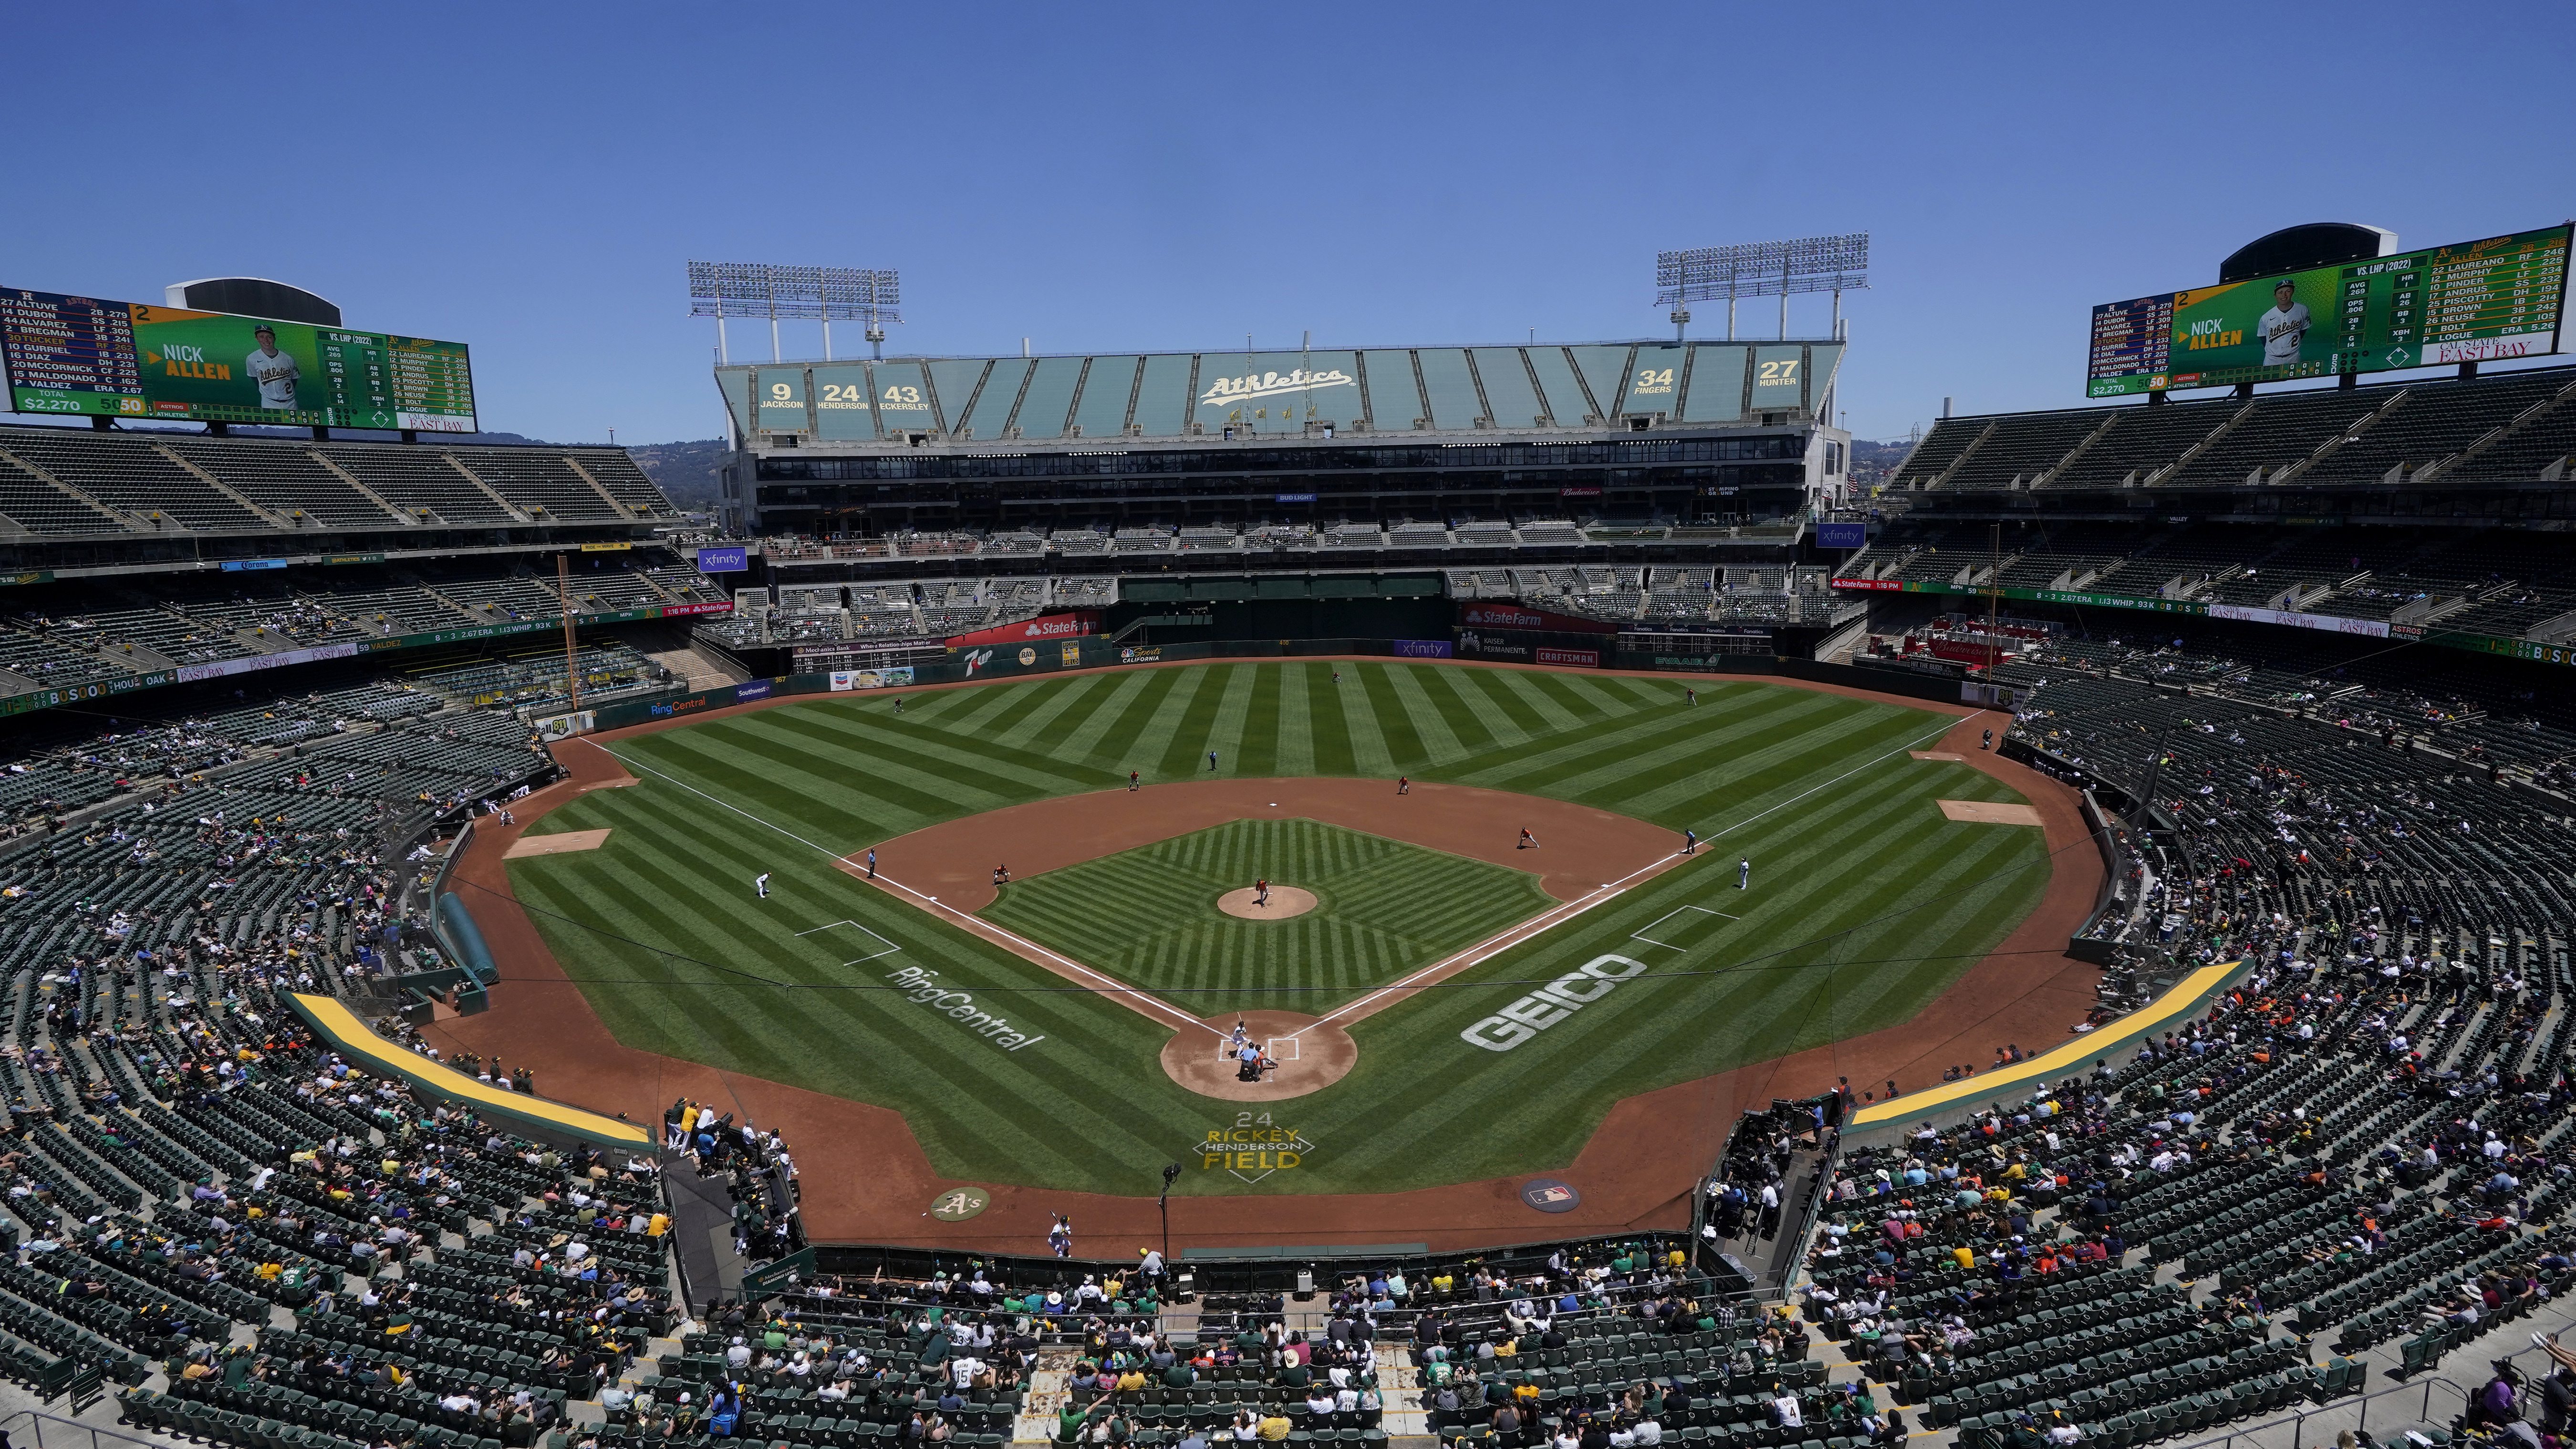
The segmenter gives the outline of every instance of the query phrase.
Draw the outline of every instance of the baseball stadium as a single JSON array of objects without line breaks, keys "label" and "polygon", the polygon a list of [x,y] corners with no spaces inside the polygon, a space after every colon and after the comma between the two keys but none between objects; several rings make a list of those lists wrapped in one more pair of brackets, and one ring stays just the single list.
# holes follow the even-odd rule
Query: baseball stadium
[{"label": "baseball stadium", "polygon": [[[420,339],[373,339],[312,293],[250,278],[179,284],[163,306],[8,293],[12,395],[21,412],[88,412],[0,426],[0,1367],[41,1435],[246,1449],[648,1449],[739,1438],[784,1449],[853,1449],[874,1441],[1749,1449],[2160,1442],[2436,1446],[2576,1405],[2556,1301],[2576,1282],[2576,368],[2499,364],[2554,348],[2565,227],[2448,249],[2422,266],[2515,268],[2552,341],[2300,349],[2312,300],[2377,299],[2414,257],[2374,228],[2306,227],[2227,260],[2228,322],[2204,292],[2095,312],[2094,405],[1942,419],[1881,467],[1834,424],[1847,339],[1694,339],[1683,304],[1712,296],[1676,261],[1674,339],[734,362],[712,375],[729,418],[714,514],[689,514],[638,450],[490,440],[462,379],[465,351]],[[190,327],[244,351],[183,391],[77,378],[71,340]],[[302,380],[299,350],[377,347],[416,391],[374,410]],[[2190,373],[2134,355],[2135,314],[2241,350]],[[711,314],[814,269],[710,268]],[[1837,238],[1811,290],[1857,284],[1865,238]]]}]

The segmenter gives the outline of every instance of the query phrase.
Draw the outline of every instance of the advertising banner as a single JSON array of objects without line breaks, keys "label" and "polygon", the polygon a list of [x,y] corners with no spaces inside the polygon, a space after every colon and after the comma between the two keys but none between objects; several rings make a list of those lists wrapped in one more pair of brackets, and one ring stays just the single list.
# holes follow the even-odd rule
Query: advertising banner
[{"label": "advertising banner", "polygon": [[8,573],[0,573],[0,585],[27,585],[51,581],[55,577],[52,570],[37,570]]},{"label": "advertising banner", "polygon": [[747,570],[747,548],[743,546],[701,547],[695,553],[695,565],[701,573],[737,572]]},{"label": "advertising banner", "polygon": [[2386,621],[2304,613],[2243,606],[2218,604],[2207,606],[2207,617],[2264,623],[2315,630],[2382,638],[2389,637],[2390,627]]},{"label": "advertising banner", "polygon": [[680,617],[733,612],[735,605],[730,601],[714,601],[663,605],[659,610],[661,617]]},{"label": "advertising banner", "polygon": [[1398,639],[1391,641],[1394,655],[1398,657],[1433,658],[1453,658],[1453,644],[1448,640],[1416,640]]},{"label": "advertising banner", "polygon": [[535,731],[543,742],[551,742],[589,733],[595,726],[596,711],[586,710],[542,717],[534,721]]},{"label": "advertising banner", "polygon": [[286,559],[274,559],[246,560],[224,560],[220,565],[221,570],[227,572],[282,570],[289,566]]},{"label": "advertising banner", "polygon": [[1866,546],[1866,524],[1858,522],[1829,522],[1816,525],[1815,537],[1818,547],[1830,549],[1857,549]]},{"label": "advertising banner", "polygon": [[1123,664],[1148,663],[1161,662],[1163,655],[1162,646],[1121,646],[1120,651],[1119,662]]},{"label": "advertising banner", "polygon": [[1460,604],[1459,625],[1469,628],[1529,630],[1606,634],[1618,632],[1616,623],[1526,608],[1517,604],[1474,602]]},{"label": "advertising banner", "polygon": [[849,670],[829,671],[829,686],[832,691],[837,692],[907,686],[915,682],[914,668],[907,666],[881,669]]},{"label": "advertising banner", "polygon": [[195,682],[314,661],[355,657],[360,652],[356,640],[244,658],[228,659],[182,666],[176,671],[179,682]]},{"label": "advertising banner", "polygon": [[1601,660],[1600,651],[1541,647],[1535,650],[1535,662],[1540,664],[1588,667],[1598,667]]},{"label": "advertising banner", "polygon": [[588,553],[597,552],[618,552],[631,551],[634,546],[631,541],[620,540],[605,542],[584,542],[580,547],[582,552]]},{"label": "advertising banner", "polygon": [[734,687],[734,702],[749,702],[769,697],[773,691],[773,681],[766,679],[761,679],[744,682]]},{"label": "advertising banner", "polygon": [[948,638],[945,642],[949,648],[970,648],[986,645],[1019,644],[1033,641],[1072,638],[1095,632],[1101,616],[1099,612],[1088,610],[1044,616]]}]

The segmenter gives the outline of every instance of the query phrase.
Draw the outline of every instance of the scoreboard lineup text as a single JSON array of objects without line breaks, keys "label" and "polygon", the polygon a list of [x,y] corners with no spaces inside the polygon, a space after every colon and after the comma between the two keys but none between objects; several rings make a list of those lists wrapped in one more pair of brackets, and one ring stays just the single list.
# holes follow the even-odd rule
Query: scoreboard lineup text
[{"label": "scoreboard lineup text", "polygon": [[2087,393],[2095,397],[2493,360],[2557,352],[2571,227],[2563,226],[2098,306],[2093,310]]}]

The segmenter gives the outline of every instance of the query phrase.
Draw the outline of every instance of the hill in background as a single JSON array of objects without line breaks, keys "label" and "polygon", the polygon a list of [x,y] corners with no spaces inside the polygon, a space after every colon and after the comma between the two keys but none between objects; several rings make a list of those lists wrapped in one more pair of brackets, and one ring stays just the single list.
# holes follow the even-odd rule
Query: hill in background
[{"label": "hill in background", "polygon": [[695,512],[715,510],[719,501],[718,465],[727,447],[723,439],[709,439],[630,447],[626,450],[638,465],[680,510]]}]

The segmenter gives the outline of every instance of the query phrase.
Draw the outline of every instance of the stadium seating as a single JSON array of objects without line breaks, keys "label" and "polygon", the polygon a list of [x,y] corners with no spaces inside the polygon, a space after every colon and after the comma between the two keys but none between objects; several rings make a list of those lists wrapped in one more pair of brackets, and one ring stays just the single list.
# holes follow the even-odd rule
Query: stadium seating
[{"label": "stadium seating", "polygon": [[2549,367],[2470,380],[2416,381],[2173,404],[1942,419],[1889,476],[1900,490],[1962,492],[2099,488],[2208,489],[2258,485],[2306,487],[2368,485],[2412,479],[2461,483],[2529,482],[2576,454],[2576,370]]}]

